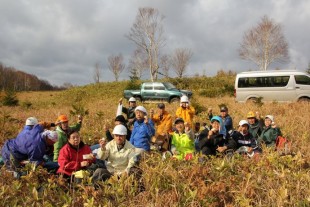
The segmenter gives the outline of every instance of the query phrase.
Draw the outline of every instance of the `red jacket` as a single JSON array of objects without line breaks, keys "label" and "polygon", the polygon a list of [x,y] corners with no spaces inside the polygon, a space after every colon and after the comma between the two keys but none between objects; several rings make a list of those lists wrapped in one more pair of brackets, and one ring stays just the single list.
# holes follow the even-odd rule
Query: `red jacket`
[{"label": "red jacket", "polygon": [[[70,176],[74,171],[77,171],[83,169],[81,166],[81,162],[86,160],[83,159],[83,155],[90,154],[91,150],[89,146],[84,144],[83,142],[80,142],[79,149],[73,148],[71,144],[68,143],[63,146],[60,151],[59,154],[58,160],[59,166],[57,173],[63,173]],[[87,160],[91,163],[92,163],[96,160],[95,159],[93,160]]]}]

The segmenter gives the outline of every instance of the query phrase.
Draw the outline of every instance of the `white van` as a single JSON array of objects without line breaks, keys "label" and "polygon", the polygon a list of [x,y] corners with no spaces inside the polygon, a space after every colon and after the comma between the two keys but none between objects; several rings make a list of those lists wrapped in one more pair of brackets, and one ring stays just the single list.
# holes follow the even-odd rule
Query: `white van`
[{"label": "white van", "polygon": [[263,101],[291,102],[294,101],[310,101],[310,76],[304,72],[299,71],[295,70],[274,70],[272,71],[254,71],[244,72],[237,74],[235,82],[235,100],[238,102],[257,101],[261,96]]}]

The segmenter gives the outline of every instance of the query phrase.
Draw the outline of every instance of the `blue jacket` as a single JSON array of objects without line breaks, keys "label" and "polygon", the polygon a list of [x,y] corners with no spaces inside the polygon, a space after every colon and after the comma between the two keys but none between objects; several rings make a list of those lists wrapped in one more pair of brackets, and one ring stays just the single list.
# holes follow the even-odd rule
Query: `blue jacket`
[{"label": "blue jacket", "polygon": [[148,124],[144,124],[144,119],[142,120],[137,120],[134,122],[134,126],[130,139],[130,143],[136,147],[138,148],[142,148],[147,151],[151,150],[150,149],[150,140],[153,135],[154,137],[155,131],[154,124],[151,119],[147,120],[149,121]]},{"label": "blue jacket", "polygon": [[43,126],[38,124],[34,126],[31,130],[26,127],[21,131],[15,139],[11,139],[6,141],[2,149],[2,155],[4,163],[8,166],[10,166],[10,153],[17,161],[21,161],[29,159],[29,161],[34,162],[38,164],[43,161],[43,157],[45,153],[46,149],[46,143],[44,139],[42,138],[41,134],[44,130]]}]

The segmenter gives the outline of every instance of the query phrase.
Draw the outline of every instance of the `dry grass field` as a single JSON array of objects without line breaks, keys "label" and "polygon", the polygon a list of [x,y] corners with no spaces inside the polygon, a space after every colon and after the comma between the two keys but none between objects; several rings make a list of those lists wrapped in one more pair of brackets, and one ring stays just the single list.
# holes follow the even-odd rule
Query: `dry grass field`
[{"label": "dry grass field", "polygon": [[[57,177],[50,176],[42,169],[29,169],[30,174],[20,180],[16,180],[2,168],[0,182],[1,193],[0,206],[310,206],[310,103],[265,103],[261,106],[253,104],[243,104],[235,103],[233,97],[226,96],[213,98],[199,96],[197,90],[193,90],[194,94],[193,102],[206,109],[212,107],[215,114],[219,113],[219,104],[227,105],[235,127],[241,119],[245,119],[247,111],[259,111],[262,116],[269,114],[275,115],[275,122],[280,128],[284,136],[292,141],[292,155],[282,156],[270,149],[266,149],[263,155],[259,159],[253,160],[242,157],[236,156],[229,160],[225,158],[213,158],[204,163],[199,163],[196,156],[192,161],[162,160],[158,154],[153,154],[141,163],[145,191],[137,192],[137,185],[132,182],[131,177],[118,180],[112,179],[103,185],[101,189],[95,190],[90,186],[79,186],[70,191],[66,189]],[[59,114],[70,114],[70,111],[79,112],[73,105],[78,106],[80,111],[87,110],[89,115],[85,115],[81,132],[84,141],[89,144],[93,144],[97,141],[95,137],[103,137],[103,126],[106,124],[112,127],[118,101],[122,96],[122,91],[125,87],[125,82],[85,86],[58,92],[24,92],[17,95],[21,106],[9,107],[0,106],[0,147],[6,139],[15,137],[24,124],[25,119],[30,116],[34,116],[43,121],[55,121]],[[208,123],[206,111],[203,111],[195,117],[195,121]],[[174,115],[178,104],[167,104],[166,109]],[[156,103],[142,103],[147,109],[156,108]],[[75,123],[76,116],[70,115],[70,122]],[[25,103],[31,102],[31,106],[25,107]]]}]

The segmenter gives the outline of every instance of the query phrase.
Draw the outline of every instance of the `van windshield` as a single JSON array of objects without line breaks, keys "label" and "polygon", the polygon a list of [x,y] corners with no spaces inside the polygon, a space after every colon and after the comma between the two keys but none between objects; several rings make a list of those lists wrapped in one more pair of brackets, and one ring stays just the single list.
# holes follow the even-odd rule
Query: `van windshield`
[{"label": "van windshield", "polygon": [[303,75],[295,75],[295,78],[296,84],[306,85],[310,85],[310,77]]},{"label": "van windshield", "polygon": [[262,77],[243,77],[239,78],[238,83],[238,87],[241,88],[246,88],[265,87],[285,87],[288,83],[289,80],[289,76],[266,76]]}]

